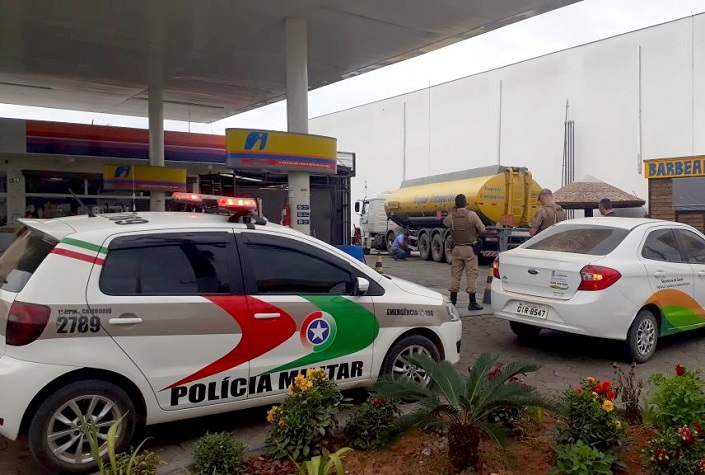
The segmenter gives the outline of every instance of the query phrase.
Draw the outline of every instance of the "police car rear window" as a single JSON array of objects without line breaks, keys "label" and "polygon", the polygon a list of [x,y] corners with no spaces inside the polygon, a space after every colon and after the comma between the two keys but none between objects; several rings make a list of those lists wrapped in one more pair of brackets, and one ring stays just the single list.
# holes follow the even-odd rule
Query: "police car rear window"
[{"label": "police car rear window", "polygon": [[538,239],[530,241],[524,248],[531,249],[591,255],[606,255],[613,251],[624,239],[630,233],[627,229],[604,226],[563,225],[545,231],[538,235]]},{"label": "police car rear window", "polygon": [[7,291],[17,293],[22,290],[41,263],[59,242],[50,236],[35,230],[28,229],[20,235],[0,257],[0,288]]}]

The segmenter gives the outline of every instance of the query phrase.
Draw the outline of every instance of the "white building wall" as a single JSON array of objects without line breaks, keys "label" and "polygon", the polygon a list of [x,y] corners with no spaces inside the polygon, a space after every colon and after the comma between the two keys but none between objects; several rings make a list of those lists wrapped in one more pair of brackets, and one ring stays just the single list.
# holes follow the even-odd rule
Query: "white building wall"
[{"label": "white building wall", "polygon": [[[569,118],[575,121],[575,180],[589,174],[647,200],[647,181],[644,177],[640,159],[646,159],[705,154],[705,15],[699,15],[578,47],[400,96],[313,119],[310,123],[310,132],[338,137],[339,149],[357,153],[357,175],[352,184],[353,200],[364,196],[366,182],[369,194],[398,187],[403,178],[404,140],[406,136],[406,179],[495,164],[528,167],[542,186],[556,189],[562,186],[563,134],[567,100]],[[639,132],[640,88],[641,92],[641,141]],[[404,103],[406,107],[406,135],[404,129]]]}]

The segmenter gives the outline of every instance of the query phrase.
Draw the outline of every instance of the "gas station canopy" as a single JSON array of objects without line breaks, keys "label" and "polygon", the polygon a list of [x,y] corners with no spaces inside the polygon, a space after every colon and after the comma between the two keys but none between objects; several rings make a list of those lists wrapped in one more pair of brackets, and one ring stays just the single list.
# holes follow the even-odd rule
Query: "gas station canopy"
[{"label": "gas station canopy", "polygon": [[0,0],[0,98],[5,103],[147,117],[149,84],[163,88],[164,118],[209,123],[283,99],[286,91],[285,17],[305,19],[308,26],[308,82],[310,90],[382,67],[575,2],[580,0],[330,0]]}]

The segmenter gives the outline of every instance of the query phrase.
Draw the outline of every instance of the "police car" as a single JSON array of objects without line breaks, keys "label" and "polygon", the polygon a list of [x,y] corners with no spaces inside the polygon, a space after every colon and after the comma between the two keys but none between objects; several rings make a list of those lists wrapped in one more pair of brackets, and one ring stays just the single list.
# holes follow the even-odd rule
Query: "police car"
[{"label": "police car", "polygon": [[384,373],[428,383],[428,376],[407,362],[410,355],[423,354],[457,363],[462,325],[457,312],[440,294],[410,282],[380,274],[336,248],[302,233],[250,217],[257,204],[252,199],[175,194],[175,200],[196,205],[213,198],[217,210],[228,214],[187,212],[109,214],[45,220],[22,220],[26,228],[0,260],[0,435],[13,440],[26,430],[32,455],[47,470],[63,473],[89,473],[96,467],[80,427],[81,416],[94,420],[103,436],[114,422],[123,418],[118,435],[119,449],[127,446],[137,425],[161,423],[274,403],[282,399],[296,375],[308,368],[320,367],[344,389],[368,385]]}]

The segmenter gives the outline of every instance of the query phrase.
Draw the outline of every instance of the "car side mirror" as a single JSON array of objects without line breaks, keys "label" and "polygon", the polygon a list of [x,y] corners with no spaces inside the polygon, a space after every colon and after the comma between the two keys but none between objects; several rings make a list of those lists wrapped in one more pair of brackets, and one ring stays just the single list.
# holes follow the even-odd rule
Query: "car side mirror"
[{"label": "car side mirror", "polygon": [[354,208],[356,213],[359,213],[360,211],[360,203],[361,202],[357,201]]},{"label": "car side mirror", "polygon": [[355,284],[354,295],[360,296],[364,295],[368,292],[370,284],[369,280],[365,278],[361,277],[357,277]]}]

